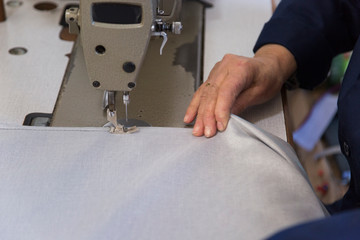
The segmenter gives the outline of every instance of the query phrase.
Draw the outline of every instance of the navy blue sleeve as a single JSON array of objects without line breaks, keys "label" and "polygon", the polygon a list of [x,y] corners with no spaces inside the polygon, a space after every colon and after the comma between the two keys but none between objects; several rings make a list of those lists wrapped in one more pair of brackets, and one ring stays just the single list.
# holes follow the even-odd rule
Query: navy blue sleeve
[{"label": "navy blue sleeve", "polygon": [[311,89],[323,81],[327,76],[330,66],[332,58],[340,53],[352,50],[360,33],[360,0],[282,0],[276,10],[270,21],[265,24],[263,29],[254,48],[254,53],[263,45],[271,43],[279,44],[287,48],[295,57],[298,67],[296,76],[302,88]]},{"label": "navy blue sleeve", "polygon": [[267,239],[269,240],[317,240],[324,239],[328,240],[351,239],[359,239],[360,235],[360,210],[355,210],[353,211],[345,212],[334,216],[317,220],[292,227],[284,230]]}]

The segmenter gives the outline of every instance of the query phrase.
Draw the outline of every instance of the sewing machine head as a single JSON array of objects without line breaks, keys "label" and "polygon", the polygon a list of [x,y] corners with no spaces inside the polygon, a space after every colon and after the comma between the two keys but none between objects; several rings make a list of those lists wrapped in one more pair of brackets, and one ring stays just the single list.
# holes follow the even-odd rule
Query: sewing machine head
[{"label": "sewing machine head", "polygon": [[162,36],[166,42],[166,32],[170,31],[174,33],[179,34],[181,30],[181,23],[175,20],[178,20],[182,4],[180,0],[80,0],[80,9],[72,8],[66,12],[66,19],[70,26],[70,31],[76,33],[81,29],[80,35],[87,69],[91,83],[96,88],[111,91],[131,91],[135,86],[137,76],[146,52],[149,41],[152,36]]},{"label": "sewing machine head", "polygon": [[152,36],[163,37],[163,43],[160,50],[160,55],[167,40],[167,32],[171,32],[176,34],[180,34],[182,26],[178,20],[183,0],[80,0],[80,8],[71,8],[66,11],[66,20],[69,25],[70,33],[80,33],[81,43],[83,48],[85,61],[90,82],[94,88],[105,90],[105,102],[104,107],[110,108],[111,112],[115,111],[108,105],[113,102],[112,97],[108,92],[113,92],[120,91],[124,93],[124,102],[127,107],[129,100],[129,92],[136,86],[136,80],[148,47],[149,41]]}]

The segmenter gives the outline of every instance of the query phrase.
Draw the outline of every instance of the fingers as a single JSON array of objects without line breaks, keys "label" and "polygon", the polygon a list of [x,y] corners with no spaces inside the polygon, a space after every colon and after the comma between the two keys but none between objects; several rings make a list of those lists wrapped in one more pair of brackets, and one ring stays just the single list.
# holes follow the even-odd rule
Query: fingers
[{"label": "fingers", "polygon": [[217,130],[222,131],[226,129],[230,117],[230,113],[233,105],[240,92],[245,88],[247,84],[244,77],[247,73],[244,66],[246,62],[243,58],[238,58],[233,55],[227,55],[221,62],[217,63],[211,72],[208,79],[198,90],[195,94],[188,108],[184,118],[184,123],[191,123],[197,116],[193,131],[193,135],[211,137],[216,134]]},{"label": "fingers", "polygon": [[226,78],[218,92],[217,101],[215,111],[216,120],[217,124],[217,129],[220,131],[224,131],[227,127],[228,122],[229,120],[232,107],[238,97],[246,87],[246,81],[239,81],[239,79],[244,79],[243,74],[239,74],[235,76],[236,75],[229,74]]},{"label": "fingers", "polygon": [[216,127],[215,110],[218,92],[218,86],[212,83],[206,82],[202,88],[204,89],[201,91],[200,100],[203,103],[199,105],[197,115],[197,119],[195,123],[193,131],[193,135],[200,136],[204,135],[207,137],[211,137],[215,135],[217,130]]},{"label": "fingers", "polygon": [[195,118],[198,112],[200,104],[207,100],[207,93],[208,89],[207,88],[212,81],[216,81],[216,79],[221,79],[221,74],[220,76],[218,75],[222,73],[219,70],[221,62],[218,62],[214,67],[210,73],[208,80],[202,85],[200,87],[195,93],[187,109],[186,113],[184,117],[184,122],[188,124],[192,122]]},{"label": "fingers", "polygon": [[194,95],[188,108],[185,115],[184,120],[185,123],[190,123],[197,117],[193,130],[193,136],[201,136],[205,135],[207,137],[211,137],[216,134],[216,129],[214,111],[216,105],[216,101],[217,91],[216,85],[212,85],[211,83],[207,82],[202,85]]},{"label": "fingers", "polygon": [[191,113],[187,113],[189,117],[192,114],[196,114],[195,109],[197,109],[197,119],[193,131],[193,135],[198,136],[204,135],[207,137],[211,137],[216,134],[217,130],[224,131],[227,127],[230,116],[230,112],[235,101],[238,96],[242,91],[245,86],[245,82],[238,80],[239,75],[235,76],[228,73],[221,82],[221,86],[219,87],[214,83],[206,82],[201,91],[197,93],[189,107]]},{"label": "fingers", "polygon": [[197,114],[198,109],[200,102],[200,93],[198,90],[194,95],[187,109],[186,113],[184,117],[184,122],[188,124],[192,122],[195,118]]},{"label": "fingers", "polygon": [[184,119],[184,123],[190,123],[197,117],[193,130],[193,136],[202,136],[211,137],[215,135],[217,131],[217,128],[215,114],[215,110],[218,93],[218,87],[222,82],[225,78],[226,72],[222,70],[222,66],[221,61],[214,66],[211,72],[207,81],[203,84],[200,87],[196,92],[186,112]]}]

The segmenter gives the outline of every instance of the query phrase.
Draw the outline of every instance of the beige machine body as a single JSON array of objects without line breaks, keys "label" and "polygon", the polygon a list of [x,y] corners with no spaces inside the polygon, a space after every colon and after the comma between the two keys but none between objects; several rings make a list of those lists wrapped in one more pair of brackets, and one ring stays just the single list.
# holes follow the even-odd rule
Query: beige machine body
[{"label": "beige machine body", "polygon": [[[95,0],[80,1],[80,18],[81,40],[84,51],[84,55],[87,68],[91,83],[95,87],[106,90],[115,91],[130,91],[135,85],[135,81],[142,63],[149,41],[151,34],[151,27],[154,21],[154,16],[155,8],[154,4],[155,0],[150,1],[138,0],[131,1],[131,6],[128,1],[110,0],[103,1]],[[108,16],[116,12],[116,8],[120,11],[128,11],[128,19],[114,16]],[[102,11],[110,10],[111,12],[107,13]],[[98,11],[97,15],[95,19],[96,10]],[[123,13],[120,12],[118,16]]]},{"label": "beige machine body", "polygon": [[71,30],[76,32],[77,28],[81,29],[80,34],[87,70],[89,77],[90,83],[96,88],[109,91],[131,91],[135,86],[137,77],[147,50],[151,36],[163,37],[164,46],[167,40],[167,36],[166,32],[171,31],[178,34],[181,30],[181,23],[177,22],[181,11],[182,1],[177,0],[80,0],[80,9],[71,9],[67,11],[66,18]]}]

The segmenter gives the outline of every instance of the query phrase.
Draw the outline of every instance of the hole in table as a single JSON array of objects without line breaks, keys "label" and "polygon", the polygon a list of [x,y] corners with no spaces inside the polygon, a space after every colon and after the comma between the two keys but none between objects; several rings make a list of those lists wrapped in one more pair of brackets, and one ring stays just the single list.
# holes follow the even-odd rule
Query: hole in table
[{"label": "hole in table", "polygon": [[27,53],[27,49],[22,47],[16,47],[9,50],[9,52],[10,54],[15,55],[23,55]]},{"label": "hole in table", "polygon": [[17,7],[20,7],[23,3],[22,1],[16,0],[11,0],[7,2],[6,5],[10,7],[15,7],[13,8]]},{"label": "hole in table", "polygon": [[57,4],[52,2],[41,2],[34,5],[35,10],[36,9],[42,11],[48,11],[53,10],[57,8]]}]

